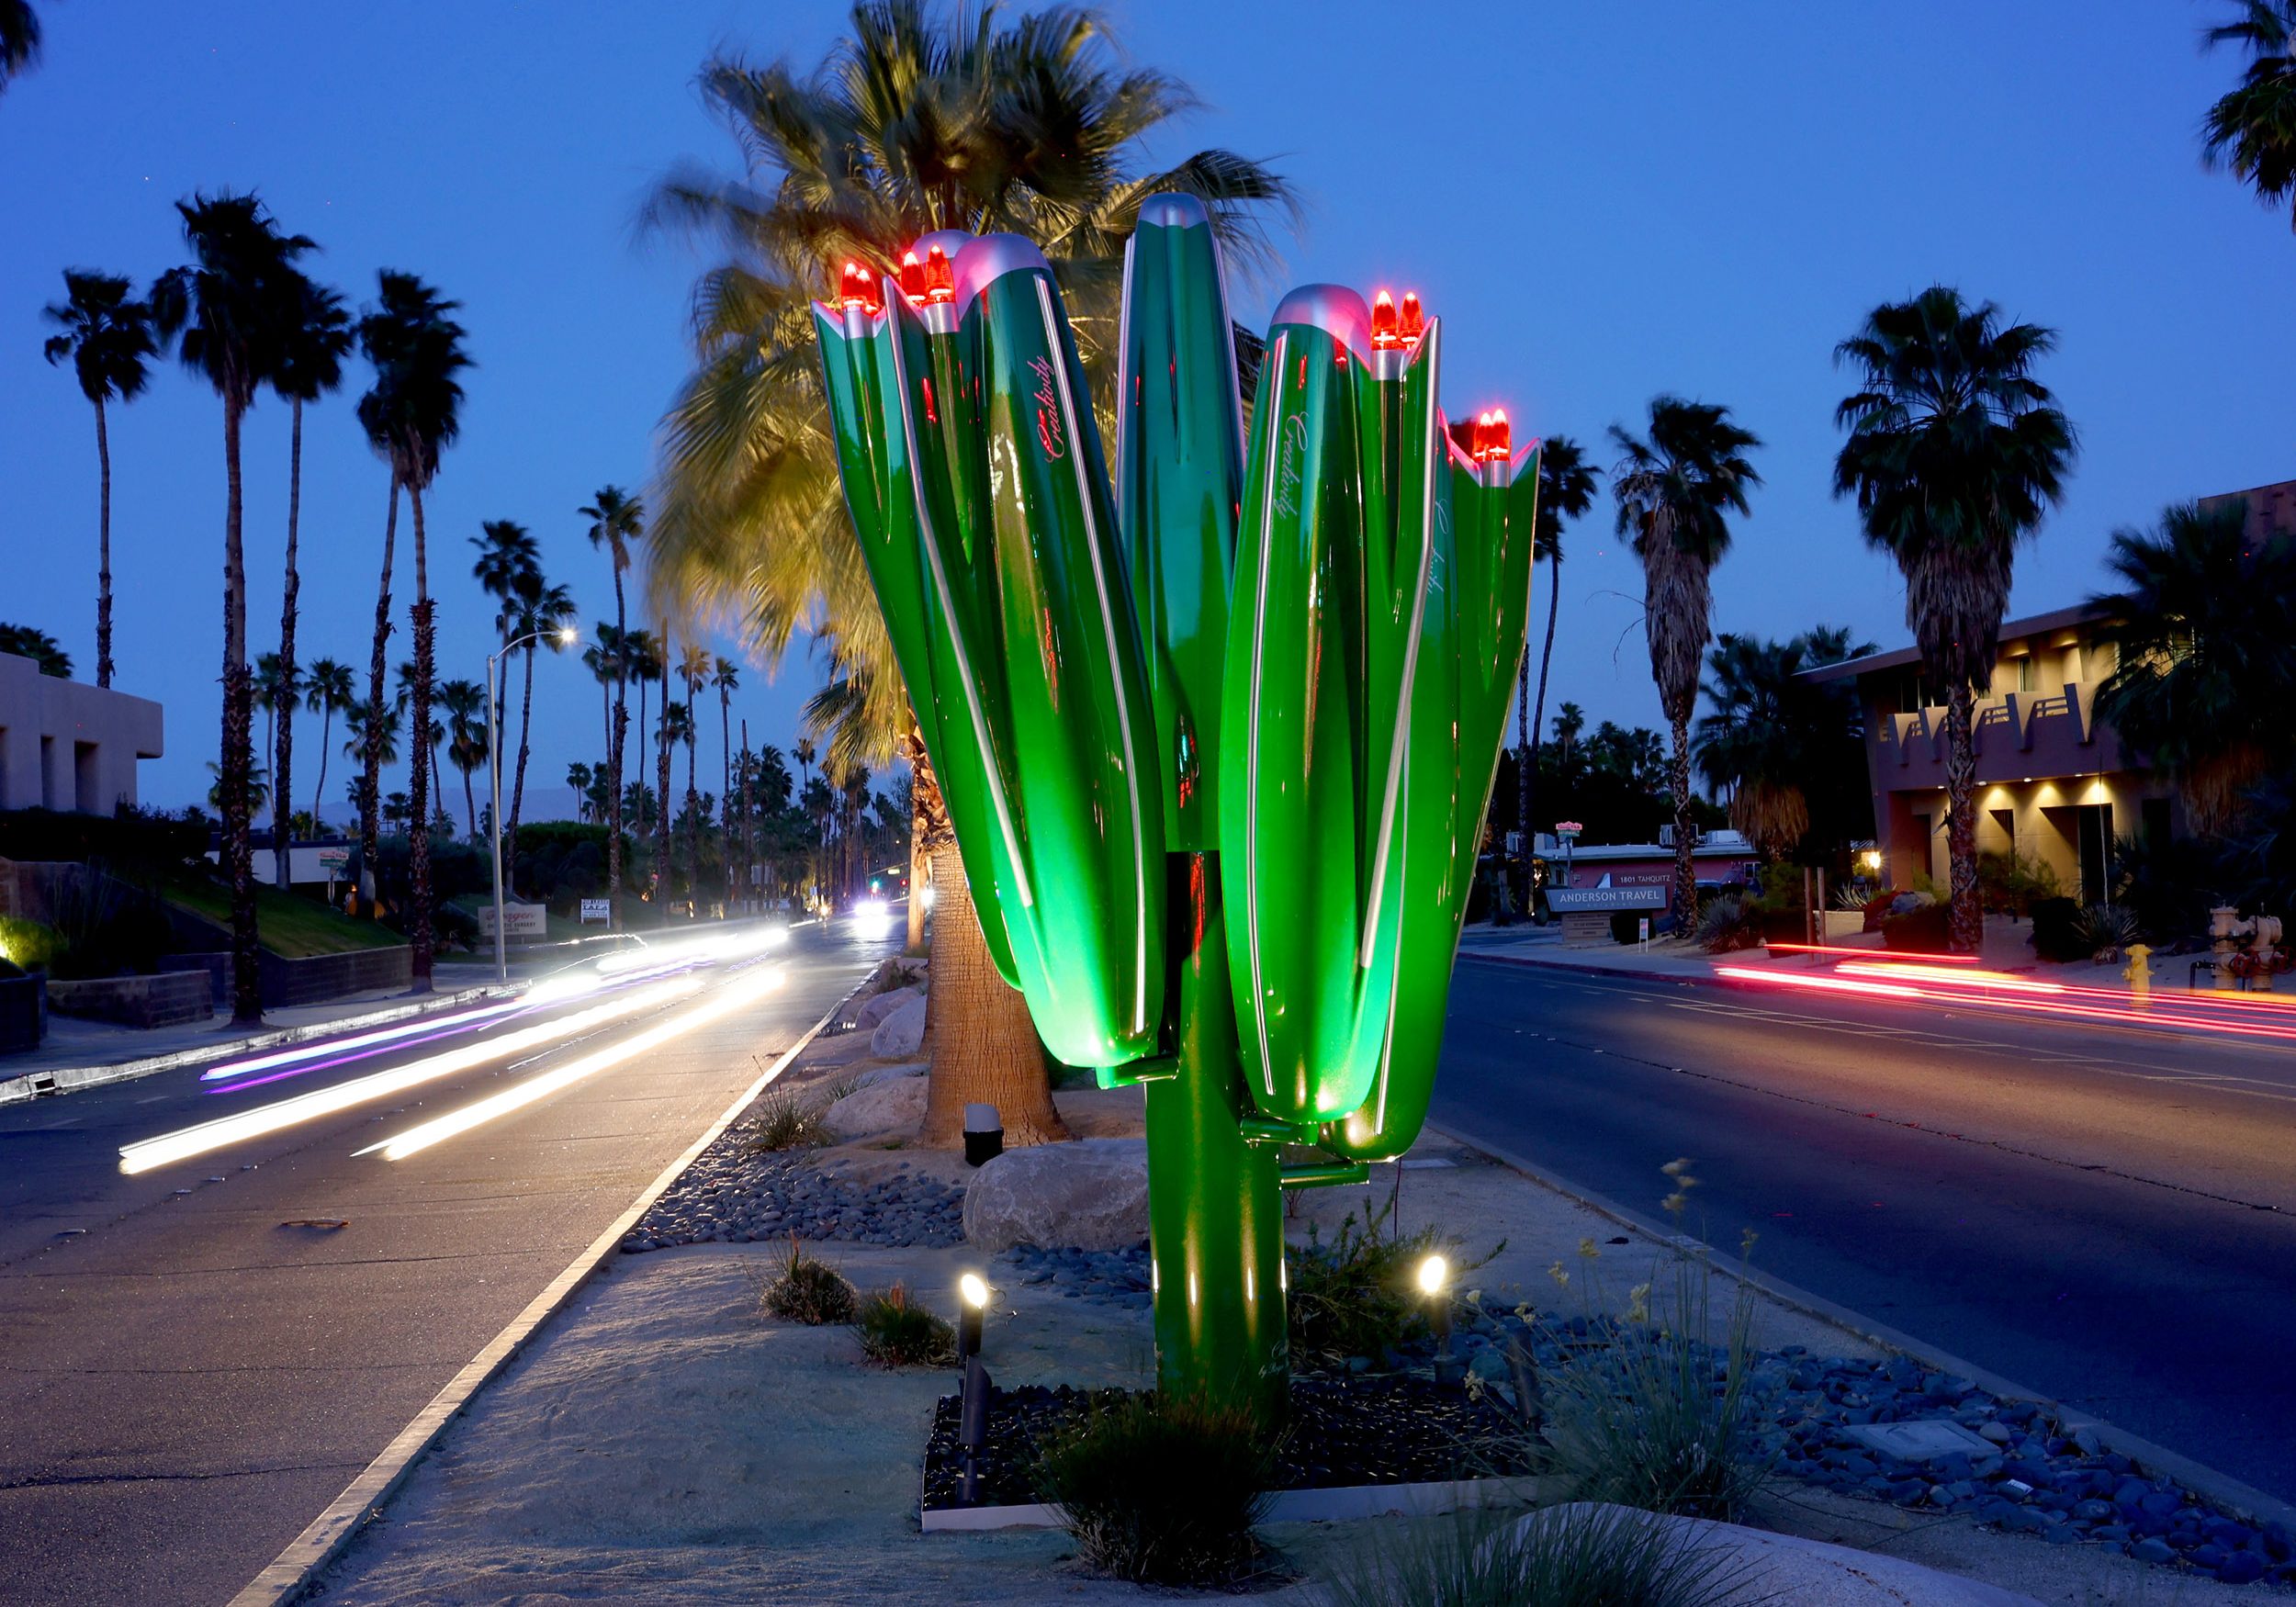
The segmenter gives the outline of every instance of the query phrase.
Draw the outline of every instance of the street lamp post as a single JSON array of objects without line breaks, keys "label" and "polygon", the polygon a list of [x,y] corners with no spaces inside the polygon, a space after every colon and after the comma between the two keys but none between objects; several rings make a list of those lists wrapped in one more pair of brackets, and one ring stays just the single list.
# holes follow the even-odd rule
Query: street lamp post
[{"label": "street lamp post", "polygon": [[490,825],[495,954],[499,982],[507,982],[507,966],[501,845],[501,769],[500,738],[498,673],[501,661],[519,648],[546,636],[556,636],[562,646],[571,646],[580,639],[580,631],[572,626],[533,631],[498,649],[488,657],[486,694],[490,781]]}]

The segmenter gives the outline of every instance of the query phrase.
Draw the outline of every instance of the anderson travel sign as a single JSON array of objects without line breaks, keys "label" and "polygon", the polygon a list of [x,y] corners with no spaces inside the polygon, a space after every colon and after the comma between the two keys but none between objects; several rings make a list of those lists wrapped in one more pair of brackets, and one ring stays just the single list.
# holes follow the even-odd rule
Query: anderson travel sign
[{"label": "anderson travel sign", "polygon": [[1548,908],[1555,914],[1649,910],[1659,910],[1668,906],[1668,889],[1662,884],[1584,888],[1548,888],[1544,893]]}]

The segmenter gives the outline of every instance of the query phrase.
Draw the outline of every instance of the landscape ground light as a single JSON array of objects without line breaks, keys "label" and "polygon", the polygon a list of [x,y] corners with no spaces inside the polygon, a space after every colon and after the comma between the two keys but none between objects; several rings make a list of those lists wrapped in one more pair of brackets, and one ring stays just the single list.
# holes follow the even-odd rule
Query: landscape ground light
[{"label": "landscape ground light", "polygon": [[1464,1370],[1452,1350],[1452,1320],[1449,1284],[1451,1271],[1446,1256],[1433,1253],[1422,1260],[1415,1274],[1418,1287],[1429,1303],[1428,1318],[1435,1341],[1435,1379],[1438,1384],[1457,1385],[1462,1378]]}]

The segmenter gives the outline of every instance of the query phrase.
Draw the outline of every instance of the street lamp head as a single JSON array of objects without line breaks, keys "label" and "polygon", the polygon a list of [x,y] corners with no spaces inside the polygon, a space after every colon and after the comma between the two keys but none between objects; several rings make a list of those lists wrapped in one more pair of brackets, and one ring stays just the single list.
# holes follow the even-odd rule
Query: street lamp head
[{"label": "street lamp head", "polygon": [[580,632],[579,627],[569,624],[558,630],[557,635],[561,646],[570,647],[580,641]]}]

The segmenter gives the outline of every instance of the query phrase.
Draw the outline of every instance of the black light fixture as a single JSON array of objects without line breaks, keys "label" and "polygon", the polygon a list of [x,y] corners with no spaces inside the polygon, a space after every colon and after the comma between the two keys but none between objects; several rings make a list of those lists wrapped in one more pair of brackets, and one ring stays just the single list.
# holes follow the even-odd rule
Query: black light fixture
[{"label": "black light fixture", "polygon": [[960,1403],[961,1505],[971,1506],[978,1503],[980,1473],[986,1435],[988,1402],[994,1386],[980,1359],[985,1311],[992,1293],[984,1278],[968,1271],[959,1277],[960,1311],[957,1347],[962,1376]]},{"label": "black light fixture", "polygon": [[996,1106],[985,1103],[968,1103],[964,1108],[964,1152],[967,1163],[975,1168],[1002,1153],[1004,1134]]},{"label": "black light fixture", "polygon": [[1430,1253],[1421,1262],[1417,1273],[1418,1287],[1429,1303],[1429,1321],[1435,1339],[1435,1377],[1438,1386],[1455,1387],[1463,1382],[1466,1368],[1452,1350],[1452,1314],[1448,1286],[1450,1274],[1447,1259],[1438,1253]]}]

